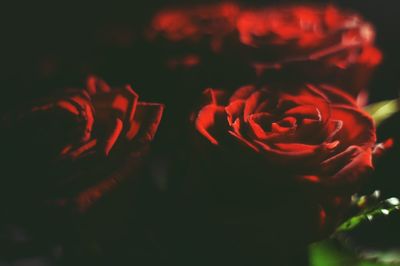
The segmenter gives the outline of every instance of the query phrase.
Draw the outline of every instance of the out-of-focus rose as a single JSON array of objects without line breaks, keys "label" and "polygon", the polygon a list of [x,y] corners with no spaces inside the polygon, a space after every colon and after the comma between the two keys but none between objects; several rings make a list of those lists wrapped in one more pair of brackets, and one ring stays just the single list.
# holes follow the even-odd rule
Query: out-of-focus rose
[{"label": "out-of-focus rose", "polygon": [[75,210],[84,212],[96,202],[113,190],[125,179],[135,175],[146,151],[156,132],[163,112],[163,105],[158,103],[140,102],[136,93],[128,86],[117,88],[113,88],[97,77],[89,77],[85,89],[69,89],[60,95],[36,101],[33,107],[29,107],[10,113],[5,120],[7,134],[5,146],[11,161],[22,167],[10,167],[8,172],[14,189],[12,193],[21,199],[44,200],[59,205],[71,207]]},{"label": "out-of-focus rose", "polygon": [[269,69],[274,69],[287,75],[290,70],[293,76],[305,82],[326,82],[340,86],[354,96],[366,87],[371,72],[380,62],[382,58],[381,52],[374,46],[375,32],[373,26],[356,13],[338,9],[333,6],[284,6],[250,10],[242,12],[237,21],[237,28],[241,44],[248,46],[249,58],[260,75]]},{"label": "out-of-focus rose", "polygon": [[246,7],[231,3],[223,3],[162,10],[155,15],[148,31],[148,36],[151,41],[160,45],[159,48],[168,51],[164,63],[170,70],[183,69],[194,69],[204,65],[200,74],[207,78],[218,75],[237,76],[231,73],[239,73],[249,80],[257,76],[270,82],[286,80],[289,75],[293,82],[329,83],[339,87],[355,97],[366,88],[372,72],[382,59],[382,53],[374,46],[375,34],[374,27],[355,12],[339,9],[331,5],[281,5],[273,7]]},{"label": "out-of-focus rose", "polygon": [[[235,213],[249,228],[251,224],[264,224],[259,236],[264,229],[270,232],[269,221],[282,219],[281,225],[286,225],[285,233],[295,238],[300,233],[311,239],[316,232],[329,231],[346,209],[351,195],[362,183],[373,168],[372,161],[372,149],[376,138],[374,125],[371,117],[360,109],[350,95],[332,86],[307,84],[296,88],[258,88],[252,85],[244,86],[232,93],[223,90],[207,89],[204,93],[207,101],[192,117],[202,144],[197,150],[196,156],[203,156],[197,170],[202,172],[189,187],[192,194],[199,196],[203,202],[210,202],[211,206],[224,206],[222,210],[236,209]],[[254,221],[252,210],[257,210],[258,216]],[[289,222],[291,215],[296,217],[291,226]],[[232,212],[228,214],[228,220],[232,219]],[[220,216],[224,216],[223,211],[219,210]],[[263,220],[262,215],[268,217]]]},{"label": "out-of-focus rose", "polygon": [[240,9],[238,4],[226,2],[212,5],[202,5],[185,8],[166,9],[159,12],[153,17],[152,23],[148,31],[148,37],[152,39],[160,37],[170,42],[175,43],[180,42],[190,44],[198,44],[203,43],[207,45],[215,52],[220,52],[225,38],[235,30],[237,16],[239,15]]}]

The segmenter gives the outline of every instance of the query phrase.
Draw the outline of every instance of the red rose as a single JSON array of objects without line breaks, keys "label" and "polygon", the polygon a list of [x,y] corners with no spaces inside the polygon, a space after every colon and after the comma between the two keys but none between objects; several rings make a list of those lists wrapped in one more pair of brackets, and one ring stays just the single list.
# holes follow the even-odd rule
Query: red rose
[{"label": "red rose", "polygon": [[235,31],[235,25],[237,16],[239,15],[240,9],[238,5],[233,3],[218,3],[220,4],[194,6],[187,8],[166,9],[159,12],[153,17],[152,22],[148,31],[148,37],[153,40],[156,36],[164,38],[170,42],[185,42],[188,44],[196,44],[205,42],[214,52],[220,52],[225,37]]},{"label": "red rose", "polygon": [[[163,105],[156,103],[140,102],[136,93],[128,86],[117,88],[113,88],[97,77],[89,77],[85,89],[71,89],[59,96],[47,98],[36,102],[34,106],[7,116],[7,124],[8,140],[12,140],[9,146],[9,153],[11,161],[17,161],[24,167],[10,171],[18,191],[27,191],[24,196],[17,194],[23,198],[28,195],[34,196],[35,200],[48,200],[62,206],[67,205],[79,211],[85,211],[101,198],[117,187],[120,182],[130,176],[135,175],[148,145],[152,140],[157,130],[163,111]],[[29,174],[34,177],[28,179]]]},{"label": "red rose", "polygon": [[[200,181],[191,187],[195,190],[205,188],[207,197],[222,198],[222,202],[237,202],[241,204],[248,198],[257,198],[248,205],[253,207],[258,204],[266,204],[272,197],[267,200],[264,195],[276,193],[272,205],[280,201],[280,197],[298,201],[294,205],[308,201],[319,214],[319,227],[329,222],[329,227],[334,223],[349,201],[349,197],[368,173],[373,169],[371,158],[376,136],[372,118],[358,107],[352,97],[338,89],[327,85],[313,85],[307,84],[296,89],[284,88],[280,90],[264,87],[259,89],[252,85],[242,87],[231,94],[226,91],[209,89],[204,92],[207,101],[193,117],[196,130],[203,138],[217,148],[212,152],[207,148],[199,168],[204,174],[199,177]],[[215,197],[211,195],[213,190],[218,191]]]},{"label": "red rose", "polygon": [[375,32],[371,24],[363,20],[361,16],[355,13],[338,9],[332,6],[298,6],[294,5],[270,8],[249,10],[242,12],[237,21],[237,26],[241,43],[248,47],[248,51],[251,55],[250,59],[259,74],[268,69],[285,72],[287,70],[292,71],[292,76],[307,82],[326,82],[340,86],[355,97],[361,89],[365,89],[372,69],[380,63],[382,56],[380,51],[374,47]]}]

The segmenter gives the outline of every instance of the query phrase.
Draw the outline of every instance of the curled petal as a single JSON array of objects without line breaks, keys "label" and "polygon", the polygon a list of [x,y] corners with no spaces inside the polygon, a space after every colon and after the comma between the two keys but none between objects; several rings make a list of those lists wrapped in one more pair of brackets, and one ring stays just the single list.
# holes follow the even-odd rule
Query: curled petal
[{"label": "curled petal", "polygon": [[285,115],[289,116],[293,116],[297,118],[307,118],[320,121],[322,120],[321,112],[315,106],[309,105],[300,105],[288,110],[288,111],[285,112]]},{"label": "curled petal", "polygon": [[225,91],[216,89],[208,88],[203,91],[203,95],[205,96],[205,104],[223,105],[226,101],[226,93]]},{"label": "curled petal", "polygon": [[332,105],[332,120],[338,120],[343,121],[343,127],[336,134],[335,139],[340,140],[345,147],[352,145],[355,145],[367,147],[372,147],[376,141],[375,128],[372,118],[366,113],[357,108],[351,106],[345,105]]},{"label": "curled petal", "polygon": [[294,107],[299,106],[312,106],[317,109],[320,115],[322,123],[326,124],[330,117],[330,106],[329,99],[320,91],[315,87],[311,85],[307,85],[300,88],[291,94],[287,93],[281,93],[280,95],[278,108],[283,112],[285,112]]},{"label": "curled petal", "polygon": [[328,176],[328,178],[320,180],[326,185],[329,186],[334,186],[338,187],[353,184],[357,184],[359,180],[372,171],[373,167],[372,162],[372,153],[371,148],[365,149],[358,146],[350,146],[344,151],[335,156],[330,158],[326,160],[321,164],[323,176]]},{"label": "curled petal", "polygon": [[217,125],[216,120],[218,120],[222,117],[226,117],[225,110],[224,106],[219,106],[211,104],[210,104],[203,107],[198,114],[195,123],[196,129],[214,145],[218,145],[218,142],[213,135],[216,131],[219,126]]},{"label": "curled petal", "polygon": [[232,96],[230,97],[229,102],[232,102],[238,100],[245,100],[250,97],[250,95],[257,89],[252,85],[246,85],[248,86],[243,86],[234,92]]},{"label": "curled petal", "polygon": [[231,125],[236,119],[243,116],[243,112],[245,104],[245,101],[243,100],[238,100],[231,102],[226,108],[225,106],[225,110],[227,114],[228,123]]},{"label": "curled petal", "polygon": [[269,134],[264,130],[262,126],[258,123],[257,122],[253,117],[255,115],[251,115],[249,119],[249,125],[252,132],[255,136],[258,139],[263,140],[267,139]]},{"label": "curled petal", "polygon": [[375,145],[373,149],[373,155],[374,159],[376,159],[380,158],[386,153],[393,148],[394,144],[394,140],[393,138],[389,138],[389,139]]},{"label": "curled petal", "polygon": [[330,120],[327,126],[327,133],[328,133],[326,141],[332,141],[332,139],[334,139],[336,134],[342,129],[343,125],[343,121],[339,120]]},{"label": "curled petal", "polygon": [[103,80],[95,76],[89,76],[87,79],[87,81],[86,88],[90,95],[94,95],[98,93],[105,92],[109,92],[111,91],[111,87]]},{"label": "curled petal", "polygon": [[357,104],[353,97],[349,94],[340,89],[337,88],[329,85],[323,84],[318,87],[327,97],[330,101],[331,103],[336,104],[342,104],[349,105],[355,107],[357,106]]},{"label": "curled petal", "polygon": [[245,105],[243,115],[244,121],[247,122],[250,115],[253,114],[261,102],[268,101],[268,99],[266,99],[266,92],[261,90],[260,90],[253,92],[250,96],[245,102]]}]

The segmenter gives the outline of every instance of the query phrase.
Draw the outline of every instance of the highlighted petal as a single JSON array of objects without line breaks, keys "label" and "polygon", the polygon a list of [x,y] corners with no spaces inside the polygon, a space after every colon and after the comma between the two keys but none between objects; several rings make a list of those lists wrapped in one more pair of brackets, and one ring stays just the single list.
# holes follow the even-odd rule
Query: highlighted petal
[{"label": "highlighted petal", "polygon": [[245,100],[250,97],[251,94],[256,90],[254,86],[252,85],[246,85],[248,86],[244,86],[235,91],[231,97],[230,96],[229,102],[232,102],[238,100]]},{"label": "highlighted petal", "polygon": [[103,80],[95,76],[89,76],[87,79],[87,83],[86,88],[90,95],[94,95],[100,92],[109,92],[111,91],[111,87]]},{"label": "highlighted petal", "polygon": [[218,142],[212,134],[217,133],[216,130],[218,126],[215,121],[225,117],[225,121],[226,121],[226,117],[225,108],[222,106],[218,106],[213,104],[209,104],[202,108],[198,114],[197,118],[195,122],[196,129],[214,145],[218,145]]}]

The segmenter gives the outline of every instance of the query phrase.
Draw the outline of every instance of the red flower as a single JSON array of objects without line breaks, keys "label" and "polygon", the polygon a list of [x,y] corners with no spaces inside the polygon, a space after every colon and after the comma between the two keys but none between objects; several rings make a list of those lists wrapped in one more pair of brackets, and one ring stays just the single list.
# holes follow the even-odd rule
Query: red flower
[{"label": "red flower", "polygon": [[379,64],[382,58],[381,52],[374,45],[375,33],[372,25],[365,21],[356,13],[340,10],[332,6],[299,6],[295,5],[261,9],[250,10],[242,12],[237,21],[237,26],[241,43],[249,47],[253,63],[259,73],[263,73],[267,69],[283,69],[288,68],[303,81],[329,82],[341,86],[354,96],[361,90],[365,88],[368,77],[372,69]]},{"label": "red flower", "polygon": [[203,5],[186,8],[167,9],[161,11],[155,15],[148,33],[149,37],[153,38],[157,36],[161,36],[171,42],[177,42],[198,43],[206,39],[208,44],[214,52],[220,51],[225,37],[235,31],[235,22],[240,10],[238,5],[233,3],[219,3],[221,4],[207,5]]},{"label": "red flower", "polygon": [[[211,143],[225,151],[223,156],[228,157],[230,168],[242,163],[246,169],[240,174],[247,175],[252,171],[262,179],[291,184],[306,185],[318,199],[316,203],[325,208],[324,204],[343,205],[359,183],[373,168],[371,160],[373,146],[375,142],[375,129],[372,119],[357,106],[352,97],[338,89],[327,85],[316,86],[308,84],[295,89],[285,88],[281,90],[264,87],[259,89],[252,85],[241,87],[232,94],[226,91],[209,89],[204,92],[208,100],[195,115],[195,127],[200,134]],[[228,168],[217,172],[223,174]]]},{"label": "red flower", "polygon": [[16,181],[28,174],[39,175],[36,179],[24,182],[33,182],[32,186],[38,187],[34,193],[38,197],[46,200],[50,199],[60,205],[70,205],[80,211],[84,211],[105,195],[115,188],[124,179],[135,174],[149,143],[151,142],[157,130],[164,108],[162,104],[144,102],[140,102],[136,93],[128,86],[120,88],[113,88],[97,77],[88,77],[86,89],[78,90],[69,90],[60,96],[48,98],[37,102],[34,107],[8,116],[8,126],[9,138],[14,139],[13,145],[10,149],[10,157],[21,162],[26,165],[31,173],[25,173],[25,169],[13,169]]}]

